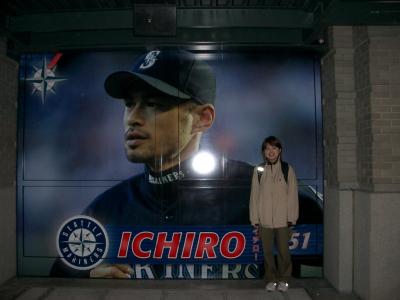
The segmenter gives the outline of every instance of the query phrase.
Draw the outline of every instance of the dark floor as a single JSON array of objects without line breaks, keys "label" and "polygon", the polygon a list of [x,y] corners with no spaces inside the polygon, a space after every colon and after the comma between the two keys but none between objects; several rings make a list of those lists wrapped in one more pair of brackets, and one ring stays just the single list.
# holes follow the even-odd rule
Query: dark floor
[{"label": "dark floor", "polygon": [[346,294],[340,294],[323,279],[293,279],[289,291],[285,293],[264,291],[264,282],[260,280],[142,280],[129,280],[85,279],[30,278],[14,278],[0,286],[0,299],[37,300],[41,299],[52,300],[70,299],[77,300],[115,299],[166,300],[196,299],[213,300],[230,300],[237,299],[254,300],[258,299],[269,300],[308,300],[312,299],[323,300],[358,300],[357,296]]}]

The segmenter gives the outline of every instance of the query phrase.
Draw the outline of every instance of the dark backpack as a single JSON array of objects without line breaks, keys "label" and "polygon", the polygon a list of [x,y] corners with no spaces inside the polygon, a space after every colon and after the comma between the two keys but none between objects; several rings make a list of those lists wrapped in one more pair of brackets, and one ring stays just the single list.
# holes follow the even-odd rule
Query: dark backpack
[{"label": "dark backpack", "polygon": [[[286,184],[288,181],[288,174],[289,166],[287,162],[283,161],[281,161],[281,167],[284,177]],[[257,169],[258,175],[258,177],[259,183],[263,172]],[[259,167],[264,167],[265,163],[262,163],[257,166]]]}]

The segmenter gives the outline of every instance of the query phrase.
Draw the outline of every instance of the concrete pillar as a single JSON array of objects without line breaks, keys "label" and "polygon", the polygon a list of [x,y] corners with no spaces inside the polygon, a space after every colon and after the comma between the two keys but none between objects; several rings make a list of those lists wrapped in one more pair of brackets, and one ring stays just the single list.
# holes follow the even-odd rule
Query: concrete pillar
[{"label": "concrete pillar", "polygon": [[330,27],[329,40],[330,51],[322,60],[323,103],[325,135],[325,245],[324,257],[325,277],[341,292],[354,292],[365,300],[392,299],[400,285],[398,251],[400,247],[400,74],[400,27],[383,26],[379,27]]},{"label": "concrete pillar", "polygon": [[0,237],[1,244],[0,251],[0,264],[1,268],[0,277],[0,284],[12,277],[16,275],[16,192],[16,139],[17,117],[16,109],[17,97],[17,83],[18,64],[6,56],[6,39],[0,39],[0,40],[0,97],[1,101],[0,110],[0,134],[1,138],[0,149]]},{"label": "concrete pillar", "polygon": [[354,218],[354,291],[364,299],[392,299],[400,285],[400,278],[397,273],[400,268],[400,261],[398,257],[400,246],[400,73],[400,27],[367,27],[354,27],[355,68],[357,125],[358,178],[360,186],[355,195]]},{"label": "concrete pillar", "polygon": [[353,190],[357,188],[357,162],[356,147],[357,141],[355,115],[355,102],[353,33],[351,27],[334,27],[329,29],[329,41],[330,51],[322,60],[322,83],[324,126],[324,137],[325,153],[324,157],[325,183],[324,214],[324,275],[340,292],[352,292],[353,270],[352,271],[353,257],[352,249],[353,241],[353,222],[352,218],[353,210]]}]

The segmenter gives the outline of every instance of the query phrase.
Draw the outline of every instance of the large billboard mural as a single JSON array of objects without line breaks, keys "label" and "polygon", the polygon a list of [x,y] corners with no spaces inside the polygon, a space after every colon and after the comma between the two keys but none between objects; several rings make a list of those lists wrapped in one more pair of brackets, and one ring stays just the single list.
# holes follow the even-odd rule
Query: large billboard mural
[{"label": "large billboard mural", "polygon": [[79,52],[28,54],[22,56],[20,64],[18,155],[18,275],[39,276],[155,279],[172,278],[178,279],[207,278],[237,279],[258,278],[263,274],[263,254],[257,231],[250,225],[249,214],[250,190],[254,167],[262,162],[261,143],[266,136],[275,135],[283,141],[283,159],[294,167],[299,183],[300,216],[289,243],[294,263],[294,275],[301,275],[302,265],[322,265],[323,220],[322,135],[318,59],[311,53],[295,53],[254,50],[238,51],[190,51],[179,48],[154,48],[123,51]]}]

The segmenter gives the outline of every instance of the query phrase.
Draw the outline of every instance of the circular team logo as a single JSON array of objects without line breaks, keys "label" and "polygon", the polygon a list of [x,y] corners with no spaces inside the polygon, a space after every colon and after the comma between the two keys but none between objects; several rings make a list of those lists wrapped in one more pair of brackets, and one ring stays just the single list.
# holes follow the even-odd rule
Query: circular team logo
[{"label": "circular team logo", "polygon": [[103,226],[96,220],[88,216],[80,215],[66,220],[60,227],[57,236],[57,250],[62,260],[69,266],[75,269],[82,270],[87,270],[99,265],[106,255],[108,251],[108,236]]}]

